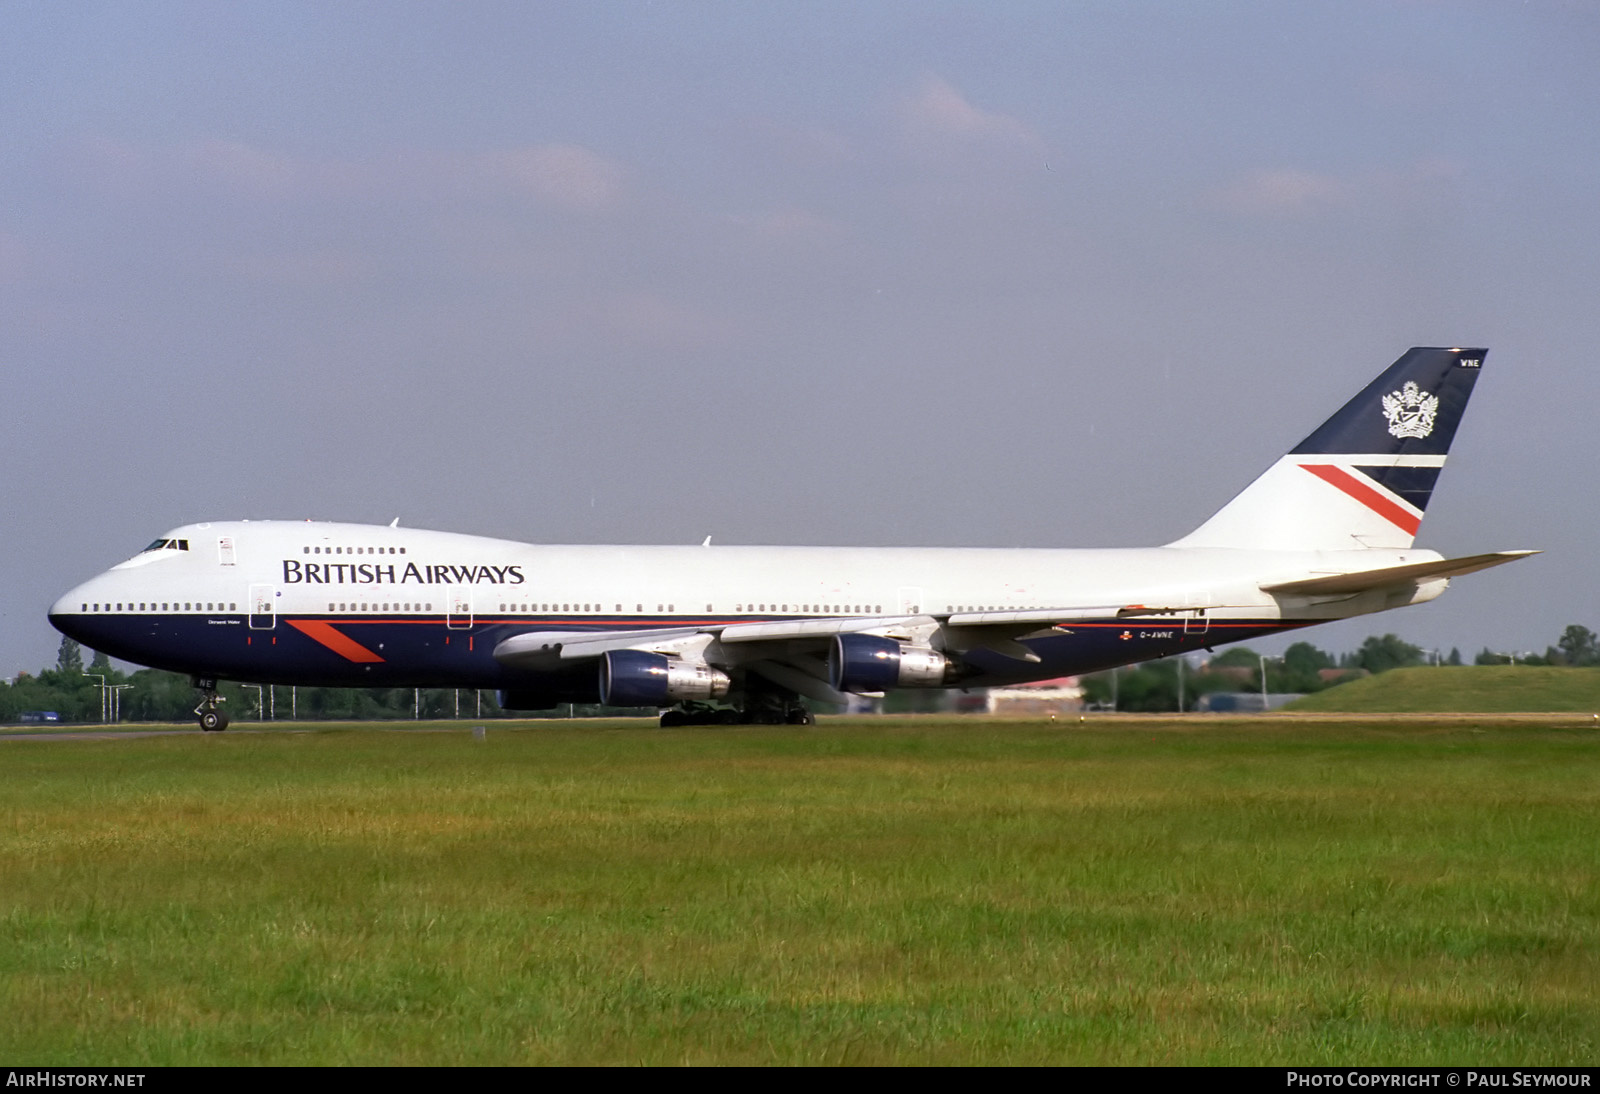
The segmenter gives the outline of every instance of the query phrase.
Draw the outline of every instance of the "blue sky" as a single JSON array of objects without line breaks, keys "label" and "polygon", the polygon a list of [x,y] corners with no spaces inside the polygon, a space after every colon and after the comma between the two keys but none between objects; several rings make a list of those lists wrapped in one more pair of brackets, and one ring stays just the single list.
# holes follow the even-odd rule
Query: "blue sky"
[{"label": "blue sky", "polygon": [[3,497],[14,525],[0,547],[0,673],[47,665],[58,643],[43,614],[55,595],[181,522],[242,517],[391,521],[544,542],[699,542],[1097,546],[1166,543],[1196,525],[1411,344],[1486,344],[1491,355],[1418,542],[1447,553],[1543,547],[1541,558],[1463,580],[1435,604],[1306,634],[1335,651],[1387,630],[1429,647],[1544,649],[1573,621],[1597,628],[1594,424],[1600,385],[1586,352],[1600,341],[1600,9],[1581,3],[1025,4],[4,3],[0,10],[0,361],[8,386]]}]

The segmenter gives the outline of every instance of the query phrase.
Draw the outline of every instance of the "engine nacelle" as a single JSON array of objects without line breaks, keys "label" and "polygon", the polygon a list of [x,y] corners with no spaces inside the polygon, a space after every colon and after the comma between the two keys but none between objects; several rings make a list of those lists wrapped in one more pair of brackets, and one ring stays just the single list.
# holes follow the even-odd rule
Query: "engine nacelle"
[{"label": "engine nacelle", "polygon": [[857,634],[837,635],[829,651],[829,681],[836,690],[850,692],[875,692],[895,688],[941,686],[952,668],[950,660],[944,655],[930,648],[909,645],[886,637]]},{"label": "engine nacelle", "polygon": [[732,681],[726,674],[702,662],[684,661],[659,654],[635,650],[611,650],[602,656],[599,666],[599,687],[601,702],[606,705],[624,707],[652,706],[659,707],[669,706],[678,701],[720,699],[728,693]]}]

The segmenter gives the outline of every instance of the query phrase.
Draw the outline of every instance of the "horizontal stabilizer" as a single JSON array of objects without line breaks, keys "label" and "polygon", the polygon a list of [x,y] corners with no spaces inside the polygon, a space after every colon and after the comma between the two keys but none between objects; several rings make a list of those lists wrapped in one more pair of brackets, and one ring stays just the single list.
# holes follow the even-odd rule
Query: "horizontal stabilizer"
[{"label": "horizontal stabilizer", "polygon": [[1269,594],[1316,595],[1354,594],[1379,588],[1451,577],[1474,572],[1518,560],[1541,552],[1534,550],[1518,550],[1492,553],[1428,562],[1322,576],[1259,586]]}]

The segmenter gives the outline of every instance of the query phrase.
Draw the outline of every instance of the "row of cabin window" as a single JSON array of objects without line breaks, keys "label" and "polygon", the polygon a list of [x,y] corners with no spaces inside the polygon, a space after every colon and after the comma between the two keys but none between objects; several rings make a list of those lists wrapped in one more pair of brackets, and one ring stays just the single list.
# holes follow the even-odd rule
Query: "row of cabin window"
[{"label": "row of cabin window", "polygon": [[[505,612],[602,612],[603,608],[599,603],[569,604],[511,604],[501,603],[498,610]],[[658,605],[657,612],[676,610],[674,605]],[[617,604],[614,610],[619,613],[624,610],[622,604]],[[643,611],[643,605],[636,605],[636,611]]]},{"label": "row of cabin window", "polygon": [[772,611],[779,612],[795,611],[805,613],[816,612],[830,614],[882,614],[883,610],[881,605],[814,605],[810,604],[796,605],[760,603],[756,604],[736,604],[735,612],[751,611],[762,612]]},{"label": "row of cabin window", "polygon": [[404,603],[381,603],[337,603],[329,602],[328,611],[407,611],[432,611],[432,603]]},{"label": "row of cabin window", "polygon": [[[158,605],[154,602],[139,602],[136,607],[133,602],[127,602],[126,611],[218,611],[222,610],[237,611],[237,603],[222,604],[209,602],[202,604],[198,602],[171,603],[163,602]],[[115,607],[110,603],[102,604],[96,603],[84,603],[81,609],[85,612],[115,611],[120,612],[125,610],[122,602],[116,602]]]},{"label": "row of cabin window", "polygon": [[406,554],[406,547],[348,547],[303,546],[303,554],[391,554]]},{"label": "row of cabin window", "polygon": [[[599,612],[603,610],[600,604],[514,604],[500,603],[499,611],[516,613],[537,612]],[[850,613],[861,614],[882,614],[882,606],[864,605],[825,606],[805,604],[792,606],[794,611],[806,613],[818,612],[836,614]],[[737,604],[735,612],[751,611],[762,612],[770,611],[787,612],[791,610],[791,605],[763,604]],[[657,613],[675,613],[675,604],[657,604]],[[636,604],[635,612],[644,612],[644,604]],[[622,604],[617,604],[614,611],[621,613],[624,609]],[[705,607],[708,613],[714,611],[713,605],[709,604]]]},{"label": "row of cabin window", "polygon": [[[512,604],[500,603],[499,611],[520,613],[533,612],[572,612],[595,613],[603,611],[603,606],[597,603],[582,603]],[[675,604],[658,604],[656,610],[659,614],[675,612]],[[624,611],[624,606],[620,603],[615,605],[615,612],[620,613]],[[635,612],[644,612],[644,604],[636,604]],[[712,610],[711,605],[707,605],[707,612]]]}]

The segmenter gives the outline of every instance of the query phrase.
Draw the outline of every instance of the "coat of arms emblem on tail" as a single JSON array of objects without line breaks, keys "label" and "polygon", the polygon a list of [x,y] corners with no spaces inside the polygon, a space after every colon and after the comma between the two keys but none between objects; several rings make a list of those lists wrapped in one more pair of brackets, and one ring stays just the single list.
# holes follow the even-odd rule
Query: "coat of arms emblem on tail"
[{"label": "coat of arms emblem on tail", "polygon": [[1389,423],[1388,432],[1396,438],[1425,438],[1431,434],[1440,402],[1437,396],[1421,390],[1415,381],[1407,381],[1400,390],[1384,396],[1382,400],[1383,412]]}]

